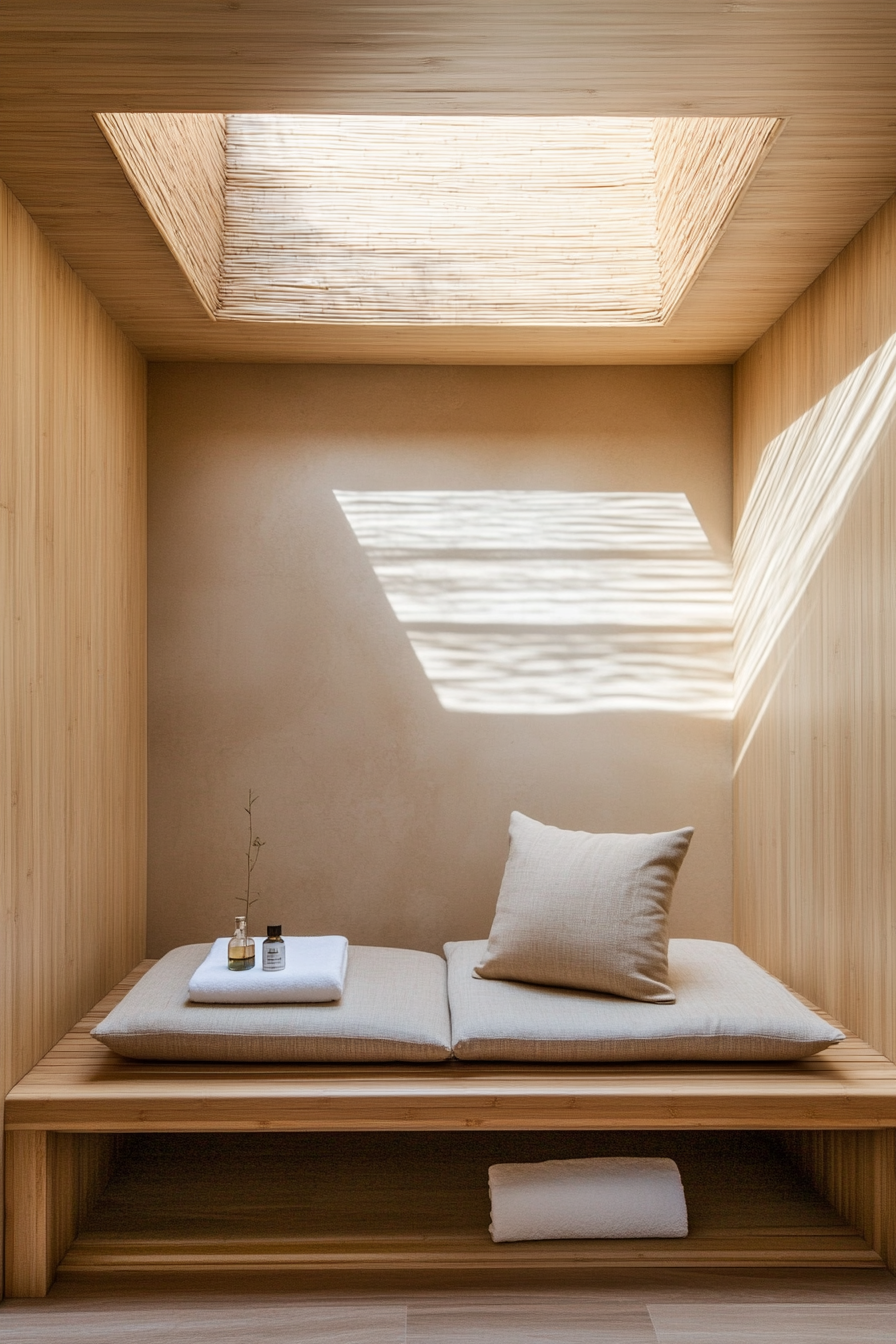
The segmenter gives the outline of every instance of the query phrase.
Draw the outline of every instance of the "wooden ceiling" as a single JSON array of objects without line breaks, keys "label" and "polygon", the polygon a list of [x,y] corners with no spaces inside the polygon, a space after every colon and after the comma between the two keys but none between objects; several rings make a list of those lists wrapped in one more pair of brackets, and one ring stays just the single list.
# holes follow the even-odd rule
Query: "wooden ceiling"
[{"label": "wooden ceiling", "polygon": [[[896,188],[896,7],[891,0],[766,0],[759,4],[708,0],[419,0],[411,2],[264,0],[0,0],[0,175],[125,332],[150,358],[393,362],[526,363],[726,362],[735,359],[786,309]],[[130,186],[92,113],[133,110],[154,111],[570,115],[646,117],[769,115],[788,119],[707,265],[667,325],[661,328],[493,327],[215,322],[207,315]]]}]

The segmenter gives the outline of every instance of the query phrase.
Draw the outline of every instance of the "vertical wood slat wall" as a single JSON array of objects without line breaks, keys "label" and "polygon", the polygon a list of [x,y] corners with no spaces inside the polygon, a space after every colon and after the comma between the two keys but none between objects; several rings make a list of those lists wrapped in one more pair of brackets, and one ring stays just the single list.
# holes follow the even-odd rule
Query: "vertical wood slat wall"
[{"label": "vertical wood slat wall", "polygon": [[[892,868],[896,839],[896,433],[892,414],[865,454],[864,470],[839,515],[829,520],[825,547],[790,618],[780,631],[754,631],[758,640],[773,635],[763,667],[739,709],[735,726],[735,935],[747,952],[896,1060],[896,899]],[[894,197],[798,301],[735,366],[735,523],[741,525],[764,453],[780,434],[887,347],[896,332],[896,204]],[[842,397],[812,470],[821,479],[828,449],[836,452],[856,420],[894,395],[893,378],[873,395],[873,408]],[[773,502],[776,526],[794,536],[805,526],[809,508],[817,508],[811,474],[803,488]],[[735,588],[752,565],[761,570],[767,557],[740,553],[735,562]],[[736,662],[742,666],[752,654],[736,631]],[[791,575],[770,573],[769,583],[789,582]],[[837,481],[827,481],[819,492],[829,496]]]},{"label": "vertical wood slat wall", "polygon": [[[896,849],[896,436],[891,403],[896,402],[896,203],[894,197],[735,367],[735,591],[765,592],[772,612],[777,595],[788,586],[797,596],[791,610],[764,624],[747,611],[735,636],[736,664],[751,669],[752,686],[740,681],[735,731],[735,938],[748,953],[896,1060],[896,892],[892,868]],[[891,1135],[823,1134],[791,1136],[791,1152],[824,1193],[896,1268],[896,1149]],[[752,500],[776,452],[782,458],[755,533],[748,531]],[[796,559],[795,543],[812,528],[819,543],[810,558]]]},{"label": "vertical wood slat wall", "polygon": [[[2,986],[0,1034],[3,1094],[100,997],[141,958],[145,940],[145,363],[51,246],[8,190],[0,183],[0,687],[0,881],[2,885]],[[83,1169],[102,1173],[104,1163],[94,1154]]]}]

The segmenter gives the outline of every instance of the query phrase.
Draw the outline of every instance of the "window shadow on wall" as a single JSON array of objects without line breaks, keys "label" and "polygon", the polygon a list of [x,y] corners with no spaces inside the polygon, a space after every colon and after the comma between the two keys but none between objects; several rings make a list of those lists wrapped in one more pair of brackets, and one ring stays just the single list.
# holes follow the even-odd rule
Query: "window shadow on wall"
[{"label": "window shadow on wall", "polygon": [[731,705],[730,565],[717,559],[685,494],[672,492],[580,492],[503,490],[335,491],[336,496],[444,710],[482,714],[576,714],[635,710],[728,718]]}]

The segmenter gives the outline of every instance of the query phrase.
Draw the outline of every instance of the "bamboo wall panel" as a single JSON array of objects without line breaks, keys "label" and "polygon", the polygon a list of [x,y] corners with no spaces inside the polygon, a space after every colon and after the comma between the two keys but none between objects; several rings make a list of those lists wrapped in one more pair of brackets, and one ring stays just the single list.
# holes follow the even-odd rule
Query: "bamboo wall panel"
[{"label": "bamboo wall panel", "polygon": [[45,239],[11,193],[0,183],[0,591],[3,603],[0,625],[0,886],[2,890],[2,1029],[0,1077],[4,1094],[143,953],[145,909],[145,369],[141,358]]},{"label": "bamboo wall panel", "polygon": [[736,492],[735,597],[737,712],[735,731],[735,928],[737,940],[752,955],[887,1054],[896,1059],[896,900],[892,868],[896,836],[896,356],[896,199],[888,203],[812,287],[737,365],[735,381],[735,486]]},{"label": "bamboo wall panel", "polygon": [[216,312],[223,244],[226,128],[224,114],[156,113],[98,113],[96,120],[115,152],[137,194],[211,317]]}]

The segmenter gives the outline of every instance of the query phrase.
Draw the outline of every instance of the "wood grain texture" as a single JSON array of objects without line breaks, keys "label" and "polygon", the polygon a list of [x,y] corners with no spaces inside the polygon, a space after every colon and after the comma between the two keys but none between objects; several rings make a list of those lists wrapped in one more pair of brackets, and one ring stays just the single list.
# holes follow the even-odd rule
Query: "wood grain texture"
[{"label": "wood grain texture", "polygon": [[893,424],[896,311],[896,199],[885,207],[816,284],[737,366],[735,384],[735,465],[740,521],[735,548],[735,638],[739,707],[735,730],[735,927],[737,940],[749,954],[860,1033],[890,1058],[896,1057],[896,940],[891,867],[896,837],[896,638],[896,435]]},{"label": "wood grain texture", "polygon": [[436,1065],[260,1065],[171,1063],[123,1060],[88,1034],[151,962],[144,962],[72,1030],[7,1095],[6,1128],[98,1132],[419,1130],[660,1129],[775,1129],[896,1127],[896,1066],[853,1036],[807,1060],[789,1063],[570,1065],[465,1064],[454,1061]]},{"label": "wood grain texture", "polygon": [[37,1297],[45,1295],[53,1279],[58,1258],[54,1260],[49,1210],[51,1174],[49,1170],[48,1151],[54,1139],[45,1132],[32,1132],[22,1135],[6,1135],[4,1160],[5,1201],[4,1292],[8,1296]]},{"label": "wood grain texture", "polygon": [[[362,1302],[332,1298],[323,1302],[299,1298],[284,1303],[282,1294],[274,1301],[259,1301],[248,1296],[244,1290],[236,1302],[220,1291],[197,1300],[170,1302],[170,1292],[163,1292],[153,1301],[118,1301],[113,1308],[105,1301],[98,1310],[55,1311],[52,1302],[40,1303],[50,1310],[33,1310],[39,1304],[20,1299],[0,1309],[5,1344],[124,1344],[138,1339],[139,1344],[169,1344],[182,1337],[194,1344],[317,1344],[406,1344],[406,1309],[403,1303]],[[637,1339],[625,1339],[621,1344],[641,1344]]]},{"label": "wood grain texture", "polygon": [[[708,1228],[705,1235],[664,1241],[634,1241],[508,1243],[500,1250],[485,1233],[475,1237],[316,1238],[244,1240],[238,1233],[214,1242],[173,1238],[169,1243],[117,1237],[109,1238],[78,1236],[55,1271],[62,1277],[100,1274],[169,1274],[223,1271],[240,1274],[309,1271],[335,1273],[533,1272],[592,1271],[604,1267],[671,1267],[736,1268],[774,1266],[874,1268],[884,1263],[853,1229],[841,1229],[835,1234],[808,1221],[795,1232],[792,1220],[785,1228],[767,1227],[744,1234],[735,1229],[722,1236]],[[18,1296],[42,1296],[43,1292],[23,1289]]]},{"label": "wood grain texture", "polygon": [[[386,6],[290,5],[283,0],[247,0],[235,9],[211,0],[150,0],[137,12],[122,0],[44,0],[3,6],[0,60],[0,173],[127,334],[152,358],[372,362],[520,363],[724,362],[738,357],[810,283],[894,190],[896,70],[890,56],[896,32],[896,14],[887,0],[830,0],[762,6],[655,0],[607,7],[566,0],[550,6],[464,0],[448,8],[418,0],[398,0]],[[695,284],[664,328],[622,332],[567,328],[393,326],[213,323],[161,241],[93,120],[94,111],[180,112],[699,117],[783,117],[788,121]]]},{"label": "wood grain texture", "polygon": [[[749,1134],[591,1133],[490,1134],[458,1133],[438,1135],[391,1134],[355,1135],[350,1145],[337,1135],[148,1135],[132,1139],[127,1155],[60,1268],[60,1274],[188,1272],[229,1267],[235,1270],[437,1270],[582,1269],[604,1265],[875,1265],[879,1259],[849,1225],[794,1171],[770,1136]],[[690,1235],[683,1239],[550,1241],[494,1244],[489,1235],[488,1167],[493,1163],[595,1155],[669,1156],[679,1165],[688,1207]],[[247,1186],[224,1178],[241,1169],[266,1175]]]},{"label": "wood grain texture", "polygon": [[97,113],[97,121],[141,201],[211,318],[217,311],[224,233],[226,120],[223,114],[155,113]]},{"label": "wood grain texture", "polygon": [[263,1306],[266,1301],[296,1306],[303,1302],[351,1301],[362,1309],[374,1302],[407,1303],[410,1309],[453,1311],[457,1307],[488,1308],[530,1306],[533,1320],[543,1321],[553,1306],[588,1303],[597,1309],[619,1303],[791,1303],[888,1304],[896,1303],[896,1278],[881,1265],[873,1268],[749,1267],[741,1269],[662,1269],[609,1267],[580,1274],[536,1274],[527,1270],[498,1275],[353,1274],[318,1276],[307,1274],[257,1273],[237,1284],[225,1270],[201,1275],[116,1276],[84,1275],[56,1282],[47,1298],[0,1304],[10,1321],[34,1318],[73,1320],[80,1311],[96,1320],[100,1312],[110,1312],[110,1321],[130,1310],[147,1312],[147,1320],[159,1307],[203,1312],[213,1299],[221,1308],[248,1305]]},{"label": "wood grain texture", "polygon": [[12,195],[0,184],[0,570],[0,683],[3,689],[0,731],[0,886],[2,890],[2,1078],[5,1092],[133,962],[143,947],[145,911],[145,581],[144,362],[40,233]]},{"label": "wood grain texture", "polygon": [[887,342],[896,330],[896,297],[892,288],[893,252],[896,241],[896,197],[888,200],[783,317],[745,355],[735,366],[735,524],[739,523],[767,446]]},{"label": "wood grain texture", "polygon": [[53,1280],[58,1264],[107,1183],[123,1144],[116,1135],[33,1133],[5,1135],[5,1170],[7,1219],[4,1252],[4,1292],[11,1297],[44,1296]]},{"label": "wood grain texture", "polygon": [[859,1231],[892,1271],[896,1269],[896,1131],[831,1132],[817,1131],[792,1132],[781,1136],[784,1146],[798,1166],[824,1195]]},{"label": "wood grain texture", "polygon": [[633,1302],[599,1303],[587,1300],[557,1301],[553,1312],[540,1312],[527,1301],[470,1301],[469,1294],[459,1294],[452,1305],[422,1302],[408,1307],[407,1344],[514,1344],[537,1339],[538,1344],[657,1344],[647,1305]]},{"label": "wood grain texture", "polygon": [[[735,490],[739,527],[735,548],[736,675],[739,705],[735,728],[735,937],[747,952],[858,1031],[890,1058],[896,1058],[896,924],[892,878],[896,820],[896,437],[892,415],[896,393],[896,204],[890,201],[802,298],[737,365],[735,375]],[[826,1195],[861,1228],[893,1268],[896,1263],[896,1155],[890,1135],[793,1135],[793,1152]]]},{"label": "wood grain texture", "polygon": [[815,1303],[811,1304],[758,1304],[745,1310],[743,1306],[672,1305],[652,1307],[650,1313],[657,1344],[772,1344],[886,1344],[896,1344],[896,1323],[892,1309],[888,1305]]},{"label": "wood grain texture", "polygon": [[378,1278],[365,1292],[348,1284],[335,1289],[329,1275],[326,1284],[253,1276],[235,1284],[229,1275],[219,1275],[216,1289],[194,1275],[174,1277],[81,1276],[56,1284],[48,1299],[8,1301],[0,1308],[5,1344],[118,1344],[136,1337],[143,1344],[166,1344],[185,1336],[194,1344],[402,1344],[658,1344],[848,1344],[890,1344],[894,1337],[894,1280],[883,1270],[647,1270],[601,1270],[534,1285],[531,1274],[519,1273],[511,1290],[505,1274],[499,1287],[491,1275],[485,1283],[443,1276],[438,1283]]}]

